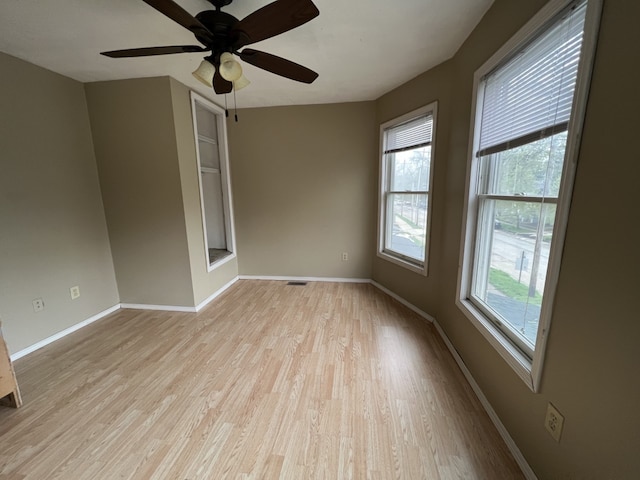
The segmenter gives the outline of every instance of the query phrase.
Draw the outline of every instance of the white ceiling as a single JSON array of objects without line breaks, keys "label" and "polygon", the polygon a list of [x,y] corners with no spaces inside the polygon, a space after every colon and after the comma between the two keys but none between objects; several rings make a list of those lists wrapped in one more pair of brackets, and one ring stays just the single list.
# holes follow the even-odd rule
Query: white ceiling
[{"label": "white ceiling", "polygon": [[[451,58],[494,0],[313,0],[320,11],[320,16],[299,28],[250,46],[307,66],[320,74],[312,85],[301,84],[269,73],[243,63],[245,76],[253,83],[236,94],[239,107],[326,103],[372,100],[434,66]],[[206,54],[196,53],[125,59],[111,59],[98,54],[102,51],[152,46],[198,44],[191,33],[140,0],[1,0],[0,5],[0,51],[4,52],[82,82],[169,75],[199,92],[219,102],[223,101],[195,80],[191,73]],[[266,0],[236,0],[223,10],[241,19],[270,2]],[[213,8],[207,0],[175,0],[192,15]]]}]

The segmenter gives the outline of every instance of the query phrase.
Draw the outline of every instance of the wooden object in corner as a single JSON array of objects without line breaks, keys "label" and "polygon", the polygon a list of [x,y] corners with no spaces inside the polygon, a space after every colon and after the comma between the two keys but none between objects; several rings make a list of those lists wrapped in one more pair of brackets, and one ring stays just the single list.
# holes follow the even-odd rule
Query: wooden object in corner
[{"label": "wooden object in corner", "polygon": [[22,405],[22,401],[16,379],[15,374],[10,358],[9,354],[0,329],[0,404],[17,408]]}]

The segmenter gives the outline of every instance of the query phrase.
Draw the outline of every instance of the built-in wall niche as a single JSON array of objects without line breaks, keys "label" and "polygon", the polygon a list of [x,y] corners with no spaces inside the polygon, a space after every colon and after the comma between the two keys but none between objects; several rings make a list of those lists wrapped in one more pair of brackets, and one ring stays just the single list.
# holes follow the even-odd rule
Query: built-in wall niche
[{"label": "built-in wall niche", "polygon": [[224,110],[191,91],[191,98],[198,167],[201,205],[205,249],[208,271],[229,260],[235,256],[235,245],[228,159],[227,137]]}]

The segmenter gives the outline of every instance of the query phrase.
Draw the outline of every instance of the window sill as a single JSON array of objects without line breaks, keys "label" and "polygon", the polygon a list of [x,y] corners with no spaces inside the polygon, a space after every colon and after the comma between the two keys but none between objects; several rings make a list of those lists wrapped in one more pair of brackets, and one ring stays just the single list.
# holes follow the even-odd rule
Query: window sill
[{"label": "window sill", "polygon": [[534,363],[509,341],[499,329],[479,310],[469,301],[464,299],[457,299],[456,304],[465,315],[497,352],[533,392],[537,391],[537,382],[534,375]]},{"label": "window sill", "polygon": [[207,265],[207,272],[209,273],[222,266],[223,265],[236,258],[236,254],[232,252],[230,254],[223,257],[210,264]]},{"label": "window sill", "polygon": [[404,260],[389,254],[382,251],[378,251],[377,254],[378,257],[405,268],[420,275],[427,276],[427,270],[426,263],[423,267]]}]

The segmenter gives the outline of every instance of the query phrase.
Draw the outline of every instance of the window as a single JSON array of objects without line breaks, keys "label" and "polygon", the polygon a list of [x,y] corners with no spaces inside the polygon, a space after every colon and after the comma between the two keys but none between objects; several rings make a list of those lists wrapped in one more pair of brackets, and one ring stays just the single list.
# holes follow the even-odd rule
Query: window
[{"label": "window", "polygon": [[191,97],[196,143],[204,237],[205,249],[205,257],[207,261],[208,271],[234,257],[235,249],[232,216],[225,119],[224,111],[196,94],[192,92]]},{"label": "window", "polygon": [[431,173],[431,169],[434,147],[433,142],[437,104],[433,103],[420,109],[381,125],[381,146],[379,236],[378,256],[404,266],[409,269],[426,275],[429,237]]},{"label": "window", "polygon": [[537,389],[544,346],[548,329],[568,210],[577,149],[577,141],[583,115],[596,21],[594,12],[587,16],[587,0],[569,2],[552,1],[505,47],[475,74],[475,123],[472,127],[472,141],[468,179],[467,206],[458,302],[463,311],[533,389]]}]

